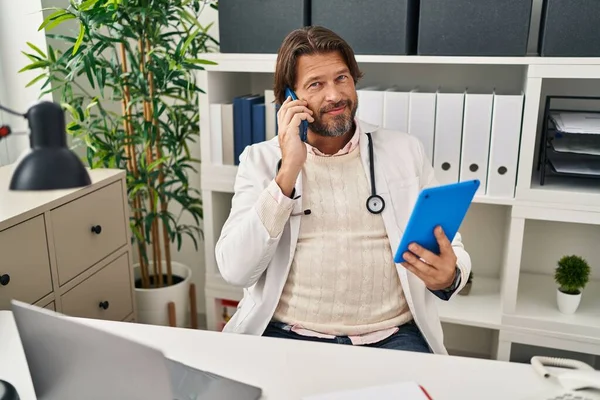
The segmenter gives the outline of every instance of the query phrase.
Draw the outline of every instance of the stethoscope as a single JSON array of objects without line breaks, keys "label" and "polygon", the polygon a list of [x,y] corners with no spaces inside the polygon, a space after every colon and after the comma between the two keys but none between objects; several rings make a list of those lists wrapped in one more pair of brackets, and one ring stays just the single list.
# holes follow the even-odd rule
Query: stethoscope
[{"label": "stethoscope", "polygon": [[368,138],[369,142],[368,141],[370,168],[371,194],[366,203],[366,207],[368,211],[374,214],[378,214],[382,212],[385,207],[385,203],[382,197],[376,194],[375,177],[373,146],[372,142],[371,133],[367,132],[366,134]]},{"label": "stethoscope", "polygon": [[[366,202],[366,206],[367,210],[373,214],[378,214],[382,212],[385,208],[385,204],[384,199],[380,196],[376,194],[375,177],[374,158],[373,145],[371,135],[368,131],[366,134],[368,138],[368,146],[370,166],[370,171],[371,193]],[[296,214],[292,214],[292,216],[310,215],[312,211],[308,209],[300,213]],[[297,200],[301,196],[295,196],[295,188],[292,193],[292,198]],[[282,159],[280,159],[277,165],[277,173],[281,165]]]}]

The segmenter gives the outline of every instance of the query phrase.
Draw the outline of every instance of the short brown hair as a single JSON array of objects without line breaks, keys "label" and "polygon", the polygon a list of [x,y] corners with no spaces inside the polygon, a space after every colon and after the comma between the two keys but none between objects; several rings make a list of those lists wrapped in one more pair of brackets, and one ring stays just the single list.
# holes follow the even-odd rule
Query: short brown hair
[{"label": "short brown hair", "polygon": [[363,75],[359,68],[355,58],[354,52],[347,42],[334,32],[326,28],[319,26],[310,26],[297,29],[287,35],[278,51],[274,80],[274,93],[275,99],[278,104],[282,104],[285,100],[285,87],[288,86],[295,90],[297,59],[300,55],[319,54],[333,52],[337,51],[343,57],[352,76],[356,84]]}]

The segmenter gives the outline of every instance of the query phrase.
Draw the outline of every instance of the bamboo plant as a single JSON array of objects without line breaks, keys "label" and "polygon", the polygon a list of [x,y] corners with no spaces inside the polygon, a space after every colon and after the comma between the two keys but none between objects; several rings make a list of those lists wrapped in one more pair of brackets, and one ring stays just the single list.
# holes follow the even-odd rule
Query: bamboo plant
[{"label": "bamboo plant", "polygon": [[[131,211],[130,222],[133,242],[139,254],[141,276],[136,282],[136,287],[154,288],[172,285],[179,279],[172,274],[170,245],[175,242],[180,250],[184,236],[191,238],[196,249],[201,235],[200,222],[203,216],[200,192],[190,185],[190,172],[197,172],[195,165],[200,161],[192,156],[189,145],[195,145],[199,132],[199,94],[204,91],[196,85],[196,71],[204,69],[203,65],[213,63],[199,58],[201,54],[213,51],[219,43],[207,33],[210,27],[199,24],[199,15],[208,6],[216,8],[218,3],[205,0],[71,0],[67,8],[52,8],[40,27],[45,30],[50,44],[45,52],[28,43],[32,51],[25,54],[31,62],[22,70],[39,70],[40,74],[30,84],[44,80],[42,96],[49,92],[59,98],[68,116],[67,132],[73,137],[74,147],[82,146],[89,168],[120,168],[127,171],[127,188]],[[75,28],[72,35],[53,34],[54,28],[67,23]],[[185,223],[184,214],[192,215],[193,223]]]}]

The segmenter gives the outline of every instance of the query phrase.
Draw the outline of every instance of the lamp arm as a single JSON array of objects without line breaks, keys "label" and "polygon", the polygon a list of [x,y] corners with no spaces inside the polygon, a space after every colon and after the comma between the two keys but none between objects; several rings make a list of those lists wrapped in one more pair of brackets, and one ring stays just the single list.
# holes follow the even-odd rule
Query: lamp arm
[{"label": "lamp arm", "polygon": [[25,118],[27,117],[27,115],[23,113],[19,113],[19,112],[12,110],[0,104],[0,110],[2,110],[10,114],[18,116]]},{"label": "lamp arm", "polygon": [[[21,132],[17,133],[12,131],[9,125],[0,125],[0,141],[5,138],[11,135],[17,135],[26,134],[26,132]],[[21,113],[18,112],[10,109],[0,104],[0,110],[4,111],[10,114],[18,116],[25,118],[27,118],[27,114]]]}]

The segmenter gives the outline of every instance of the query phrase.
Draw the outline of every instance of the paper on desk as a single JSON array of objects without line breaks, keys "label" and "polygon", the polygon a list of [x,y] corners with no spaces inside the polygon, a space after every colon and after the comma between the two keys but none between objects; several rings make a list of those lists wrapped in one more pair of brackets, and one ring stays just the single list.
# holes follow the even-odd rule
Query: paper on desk
[{"label": "paper on desk", "polygon": [[352,390],[347,390],[304,397],[303,400],[363,400],[367,399],[388,400],[431,400],[416,382],[403,382],[399,383],[379,386],[375,386]]}]

